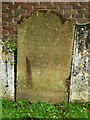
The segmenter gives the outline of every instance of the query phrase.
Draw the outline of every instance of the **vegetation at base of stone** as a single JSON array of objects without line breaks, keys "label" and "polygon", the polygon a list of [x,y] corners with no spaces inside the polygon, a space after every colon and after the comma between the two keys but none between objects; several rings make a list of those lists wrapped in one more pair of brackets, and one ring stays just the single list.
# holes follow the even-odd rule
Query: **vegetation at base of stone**
[{"label": "vegetation at base of stone", "polygon": [[90,116],[90,112],[89,103],[74,103],[62,102],[56,105],[51,105],[48,103],[42,102],[34,103],[26,102],[22,100],[19,100],[16,102],[15,103],[13,102],[2,100],[2,118],[5,119],[10,119],[8,120],[15,119],[32,118],[56,118],[54,119],[63,118],[74,118],[78,119],[80,118],[84,119],[89,117]]},{"label": "vegetation at base of stone", "polygon": [[17,44],[14,42],[12,42],[12,37],[10,36],[4,41],[4,45],[8,48],[9,48],[14,52],[15,52],[17,48]]}]

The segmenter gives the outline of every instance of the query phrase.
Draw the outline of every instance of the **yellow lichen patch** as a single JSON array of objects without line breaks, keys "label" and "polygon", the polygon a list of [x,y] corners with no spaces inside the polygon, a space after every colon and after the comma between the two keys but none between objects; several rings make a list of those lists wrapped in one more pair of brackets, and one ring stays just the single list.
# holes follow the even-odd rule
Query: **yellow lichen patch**
[{"label": "yellow lichen patch", "polygon": [[82,74],[85,76],[86,71],[84,70],[82,70]]},{"label": "yellow lichen patch", "polygon": [[8,54],[4,52],[3,51],[3,55],[2,60],[8,60]]}]

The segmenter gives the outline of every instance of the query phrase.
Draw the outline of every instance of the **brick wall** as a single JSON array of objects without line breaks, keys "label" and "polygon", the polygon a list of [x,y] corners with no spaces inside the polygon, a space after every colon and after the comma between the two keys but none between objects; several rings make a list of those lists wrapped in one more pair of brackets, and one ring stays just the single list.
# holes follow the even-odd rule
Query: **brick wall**
[{"label": "brick wall", "polygon": [[14,42],[15,41],[17,40],[17,27],[18,23],[21,19],[22,17],[26,17],[30,16],[31,13],[37,10],[55,10],[61,14],[65,19],[69,19],[70,18],[74,20],[79,23],[83,23],[90,22],[90,9],[89,5],[90,7],[90,2],[53,2],[55,3],[48,2],[36,3],[38,2],[31,3],[33,2],[29,3],[31,2],[26,3],[22,2],[2,2],[2,26],[3,42],[8,36],[12,36]]}]

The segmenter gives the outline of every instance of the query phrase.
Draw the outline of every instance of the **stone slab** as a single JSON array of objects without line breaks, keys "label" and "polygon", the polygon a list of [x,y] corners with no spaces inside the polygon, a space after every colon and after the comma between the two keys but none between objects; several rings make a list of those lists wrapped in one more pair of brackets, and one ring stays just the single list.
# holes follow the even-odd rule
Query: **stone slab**
[{"label": "stone slab", "polygon": [[63,100],[67,100],[67,92],[66,79],[69,77],[70,73],[71,64],[72,52],[73,43],[74,31],[74,25],[72,21],[68,20],[65,22],[60,19],[60,16],[56,15],[55,13],[49,12],[43,13],[45,12],[34,12],[28,19],[24,19],[20,24],[18,28],[18,63],[17,68],[18,66],[17,73],[18,73],[17,80],[17,99],[23,99],[28,100],[33,102],[42,101],[51,101],[52,103],[56,103],[61,101]]}]

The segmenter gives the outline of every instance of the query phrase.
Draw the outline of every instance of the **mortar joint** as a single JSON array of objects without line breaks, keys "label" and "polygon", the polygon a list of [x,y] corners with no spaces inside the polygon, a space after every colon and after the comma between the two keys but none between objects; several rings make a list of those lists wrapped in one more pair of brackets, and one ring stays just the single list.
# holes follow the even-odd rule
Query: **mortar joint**
[{"label": "mortar joint", "polygon": [[65,13],[64,9],[62,14],[66,14]]},{"label": "mortar joint", "polygon": [[83,19],[85,19],[85,14],[83,14]]}]

